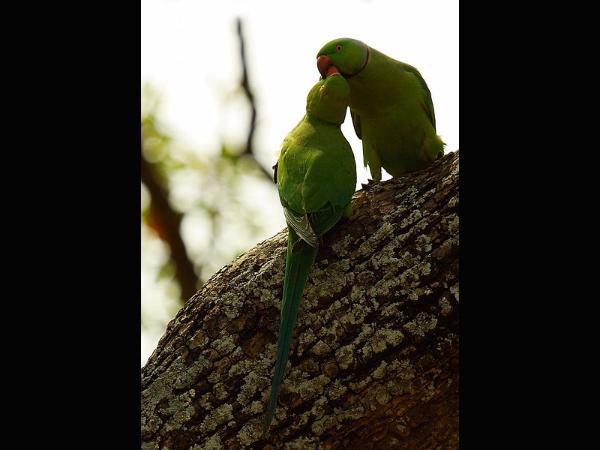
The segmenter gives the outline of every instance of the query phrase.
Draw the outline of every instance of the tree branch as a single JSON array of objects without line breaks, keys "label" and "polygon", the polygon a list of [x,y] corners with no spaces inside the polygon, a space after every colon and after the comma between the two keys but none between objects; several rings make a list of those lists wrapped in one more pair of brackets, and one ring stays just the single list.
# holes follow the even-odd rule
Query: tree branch
[{"label": "tree branch", "polygon": [[424,170],[368,186],[353,196],[354,216],[339,223],[327,235],[311,272],[301,303],[288,366],[274,422],[267,436],[261,434],[264,407],[268,397],[275,356],[286,247],[286,230],[256,246],[216,273],[173,319],[142,372],[142,448],[146,450],[279,448],[303,449],[453,449],[458,448],[458,348],[459,336],[458,249],[458,151],[446,155]]},{"label": "tree branch", "polygon": [[161,237],[168,245],[170,249],[171,257],[175,267],[175,276],[180,286],[181,292],[181,299],[184,303],[197,292],[198,278],[195,272],[193,263],[188,256],[185,245],[181,237],[180,230],[182,215],[171,207],[168,198],[168,193],[157,177],[151,163],[145,160],[142,152],[141,161],[141,171],[142,181],[147,188],[151,197],[151,216],[159,229]]},{"label": "tree branch", "polygon": [[241,86],[249,103],[251,110],[249,129],[246,141],[246,146],[241,156],[250,158],[266,177],[271,181],[273,181],[273,173],[269,171],[256,159],[253,141],[256,125],[256,119],[257,115],[256,104],[253,92],[250,86],[248,74],[246,53],[245,52],[245,41],[243,33],[242,22],[241,18],[237,18],[236,25],[237,33],[239,41],[240,55],[242,70],[242,75]]}]

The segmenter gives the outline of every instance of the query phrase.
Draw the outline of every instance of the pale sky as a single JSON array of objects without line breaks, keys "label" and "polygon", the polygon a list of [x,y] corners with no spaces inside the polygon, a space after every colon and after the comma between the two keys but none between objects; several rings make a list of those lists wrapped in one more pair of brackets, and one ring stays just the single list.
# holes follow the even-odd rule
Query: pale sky
[{"label": "pale sky", "polygon": [[[392,57],[415,66],[421,73],[430,88],[435,109],[438,133],[447,144],[446,151],[459,149],[458,0],[311,0],[295,1],[223,0],[208,2],[197,0],[141,0],[141,82],[149,81],[160,92],[162,100],[159,118],[168,128],[168,132],[181,143],[200,152],[218,152],[223,138],[229,144],[242,145],[246,138],[249,111],[244,97],[236,92],[241,76],[235,18],[239,16],[243,19],[250,80],[256,97],[258,114],[254,145],[265,168],[276,162],[282,140],[304,115],[307,92],[320,77],[316,67],[316,54],[323,44],[338,37],[356,38]],[[173,286],[159,286],[144,278],[167,257],[161,242],[146,241],[142,249],[154,257],[142,264],[142,290],[143,312],[158,318],[153,329],[142,334],[142,365],[147,360],[170,317],[165,308],[173,302],[166,293]],[[358,189],[369,173],[363,167],[361,142],[356,136],[348,113],[342,130],[354,150],[358,171]],[[267,232],[272,234],[283,228],[284,222],[275,192],[256,192],[260,202],[273,202],[269,214]],[[183,228],[184,237],[192,253],[201,246],[203,237],[198,223],[191,218]]]}]

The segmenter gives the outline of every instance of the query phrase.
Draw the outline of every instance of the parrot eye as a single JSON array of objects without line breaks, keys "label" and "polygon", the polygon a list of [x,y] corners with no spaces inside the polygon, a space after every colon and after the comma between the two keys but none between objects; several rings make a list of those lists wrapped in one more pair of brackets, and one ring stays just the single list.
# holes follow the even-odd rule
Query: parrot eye
[{"label": "parrot eye", "polygon": [[337,46],[336,44],[336,51],[339,52],[342,50],[342,46],[338,44]]}]

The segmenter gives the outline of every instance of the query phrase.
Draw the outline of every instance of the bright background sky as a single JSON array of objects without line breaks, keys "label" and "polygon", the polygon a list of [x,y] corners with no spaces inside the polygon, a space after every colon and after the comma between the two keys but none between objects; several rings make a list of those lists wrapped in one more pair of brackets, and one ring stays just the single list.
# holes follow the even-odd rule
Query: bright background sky
[{"label": "bright background sky", "polygon": [[[320,77],[316,67],[316,53],[325,42],[340,37],[356,38],[392,57],[418,67],[432,92],[438,133],[447,144],[446,151],[459,149],[459,75],[458,0],[319,0],[290,1],[224,0],[209,2],[194,0],[141,0],[141,82],[150,82],[161,93],[160,119],[180,142],[204,152],[219,152],[222,140],[238,147],[246,140],[249,106],[237,91],[240,78],[239,48],[235,27],[236,16],[243,19],[250,82],[256,97],[258,113],[255,141],[259,159],[266,168],[275,164],[283,138],[303,116],[307,92]],[[366,182],[367,174],[362,165],[362,146],[355,134],[348,114],[342,130],[354,150],[358,169],[358,183]],[[163,331],[157,328],[152,335],[142,335],[142,364],[146,361]],[[142,304],[164,316],[159,299],[153,304]],[[283,218],[271,227],[276,230],[283,228]]]}]

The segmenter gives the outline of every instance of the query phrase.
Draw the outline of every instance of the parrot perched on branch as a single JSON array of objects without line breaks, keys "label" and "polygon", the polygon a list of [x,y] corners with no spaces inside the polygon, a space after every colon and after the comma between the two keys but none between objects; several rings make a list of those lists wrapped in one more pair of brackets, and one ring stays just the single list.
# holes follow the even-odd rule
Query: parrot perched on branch
[{"label": "parrot perched on branch", "polygon": [[351,147],[341,131],[340,126],[344,121],[350,97],[350,90],[347,82],[333,66],[319,82],[314,85],[308,94],[305,115],[295,128],[285,137],[275,170],[275,178],[288,229],[288,241],[276,361],[263,430],[267,430],[273,418],[288,359],[288,355],[300,302],[310,268],[314,261],[323,235],[335,225],[343,215],[351,215],[350,202],[356,186],[356,165]]},{"label": "parrot perched on branch", "polygon": [[372,178],[376,181],[381,180],[381,167],[395,177],[425,167],[443,154],[444,143],[436,133],[435,114],[430,92],[425,81],[416,68],[402,62],[395,60],[357,40],[348,38],[341,38],[329,42],[322,47],[317,56],[317,68],[324,78],[331,66],[336,67],[347,80],[351,88],[350,105],[351,115],[356,134],[363,142],[363,152],[365,168],[368,164]]}]

